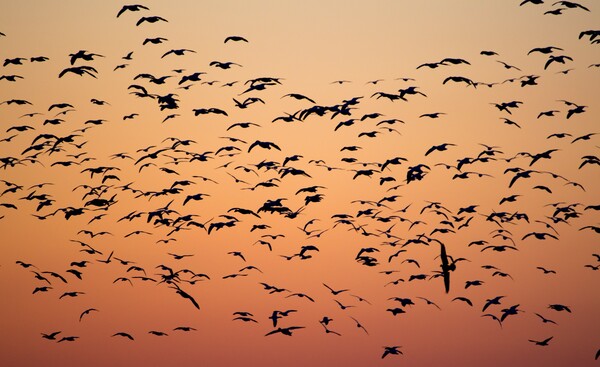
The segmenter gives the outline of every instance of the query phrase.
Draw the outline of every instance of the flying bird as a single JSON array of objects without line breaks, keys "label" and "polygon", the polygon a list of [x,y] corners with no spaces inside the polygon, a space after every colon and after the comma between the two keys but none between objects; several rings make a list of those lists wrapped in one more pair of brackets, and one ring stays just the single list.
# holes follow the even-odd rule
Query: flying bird
[{"label": "flying bird", "polygon": [[229,36],[225,38],[224,43],[227,43],[228,41],[237,42],[244,42],[248,43],[248,40],[245,38],[241,36]]},{"label": "flying bird", "polygon": [[148,17],[143,17],[139,19],[136,23],[136,26],[139,26],[145,22],[150,23],[155,23],[160,21],[164,22],[168,22],[169,21],[159,16],[150,16]]},{"label": "flying bird", "polygon": [[121,8],[117,14],[117,18],[125,12],[128,11],[134,12],[144,10],[149,10],[149,8],[143,5],[135,4],[133,5],[125,5]]}]

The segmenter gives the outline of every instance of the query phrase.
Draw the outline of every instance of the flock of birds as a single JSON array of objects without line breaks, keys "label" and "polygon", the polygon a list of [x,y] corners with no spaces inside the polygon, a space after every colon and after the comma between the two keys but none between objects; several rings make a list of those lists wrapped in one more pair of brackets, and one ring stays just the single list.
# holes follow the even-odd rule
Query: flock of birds
[{"label": "flock of birds", "polygon": [[[505,152],[501,146],[480,144],[477,151],[454,162],[445,160],[442,152],[459,148],[452,141],[424,147],[422,161],[387,152],[389,157],[372,163],[360,160],[361,143],[386,135],[401,134],[404,121],[375,112],[359,113],[365,100],[390,103],[428,97],[413,78],[398,78],[404,85],[396,91],[378,91],[366,96],[357,96],[324,106],[308,96],[292,91],[281,92],[281,97],[303,104],[304,108],[272,118],[272,123],[295,125],[320,120],[324,128],[335,132],[362,127],[355,140],[340,148],[341,160],[331,163],[309,156],[311,147],[294,155],[278,142],[260,137],[267,125],[249,121],[228,121],[228,108],[200,107],[187,111],[180,108],[180,99],[195,85],[221,86],[220,92],[237,88],[230,109],[246,110],[251,120],[253,104],[268,104],[260,92],[285,88],[285,78],[269,76],[223,83],[209,79],[211,72],[176,69],[172,74],[156,76],[146,71],[134,76],[127,90],[131,98],[146,101],[163,115],[162,127],[177,120],[215,117],[229,123],[220,130],[221,145],[206,149],[199,148],[193,136],[169,138],[102,158],[85,149],[92,131],[117,123],[93,117],[79,124],[68,117],[82,107],[60,99],[47,107],[26,99],[8,99],[0,103],[3,114],[19,111],[21,121],[5,128],[0,140],[0,184],[0,222],[17,212],[28,212],[40,221],[80,221],[82,228],[71,241],[80,247],[81,258],[70,260],[69,267],[55,271],[19,258],[15,264],[33,279],[32,298],[54,293],[59,299],[85,297],[85,293],[76,290],[89,268],[118,263],[122,274],[112,282],[132,286],[145,281],[164,287],[195,309],[202,310],[202,301],[192,286],[216,277],[178,265],[195,254],[166,251],[163,264],[142,267],[141,260],[121,258],[118,249],[101,239],[118,236],[114,231],[122,222],[140,228],[122,235],[123,239],[146,236],[163,245],[172,245],[185,230],[211,237],[241,227],[248,243],[227,254],[247,265],[221,279],[262,276],[257,284],[267,293],[281,296],[282,306],[288,298],[300,298],[312,303],[335,302],[340,316],[324,315],[318,322],[324,333],[341,337],[342,331],[335,327],[334,319],[350,318],[358,331],[369,335],[368,328],[350,313],[355,307],[380,307],[380,302],[369,301],[349,289],[322,284],[334,299],[319,300],[309,294],[274,285],[266,270],[251,264],[244,251],[256,245],[263,247],[265,255],[284,261],[309,261],[320,254],[320,245],[334,230],[354,232],[358,242],[371,241],[375,245],[360,248],[353,259],[358,266],[369,267],[390,277],[382,286],[418,287],[421,280],[439,281],[440,293],[462,292],[451,300],[464,304],[502,327],[524,313],[519,301],[501,294],[482,300],[468,298],[468,290],[483,286],[492,277],[511,279],[509,271],[487,263],[464,284],[457,284],[453,277],[469,259],[452,255],[460,244],[445,245],[468,227],[490,227],[489,236],[467,242],[461,252],[497,253],[518,251],[522,241],[559,241],[561,228],[573,227],[586,232],[600,233],[600,224],[596,224],[600,202],[546,202],[545,217],[532,217],[515,209],[514,203],[538,191],[550,194],[559,189],[597,193],[597,189],[555,170],[538,169],[571,148],[595,150],[596,131],[574,136],[568,128],[540,138],[558,146],[544,151]],[[448,172],[446,180],[506,180],[506,191],[493,209],[472,203],[454,209],[439,201],[407,202],[401,194],[408,185],[417,185],[434,172]],[[325,203],[328,188],[312,177],[330,175],[343,184],[357,180],[371,180],[372,191],[355,195],[372,197],[348,203],[357,210],[337,213],[328,218],[309,218],[313,208]],[[232,313],[234,323],[269,323],[264,336],[290,336],[309,326],[287,323],[288,317],[303,310],[281,308],[262,318],[244,309]],[[67,170],[80,177],[68,202],[54,197],[54,180],[24,183],[11,178],[12,170],[52,169],[57,178]],[[81,49],[68,55],[66,65],[56,78],[102,78],[95,61],[109,56]],[[523,51],[531,57],[539,57],[540,69],[566,75],[574,69],[557,69],[576,64],[567,51],[551,44]],[[445,88],[460,82],[470,88],[534,88],[543,77],[530,74],[490,83],[452,74],[442,81]],[[5,89],[27,77],[18,71],[26,63],[65,62],[37,55],[4,59],[0,80]],[[223,186],[264,200],[258,208],[240,205],[210,216],[212,202],[216,202]],[[581,122],[592,107],[561,99],[550,109],[537,112],[537,119],[561,119]],[[145,5],[125,5],[115,15],[125,22],[142,13],[132,27],[144,27],[169,20],[152,14]],[[502,123],[517,133],[524,123],[515,121],[513,112],[527,104],[525,100],[489,101]],[[425,297],[391,297],[381,310],[396,318],[418,303],[440,309],[437,302]],[[577,312],[565,304],[552,302],[543,310],[528,312],[544,324],[556,324],[555,316]],[[449,57],[419,65],[415,69],[433,69],[472,65],[467,59]],[[279,249],[289,231],[300,233],[307,240],[293,253],[282,254]],[[149,170],[171,182],[167,187],[147,191],[141,175]],[[566,11],[590,11],[583,5],[568,1],[558,1],[544,15],[559,15]],[[76,341],[79,336],[63,331],[42,331],[42,337],[59,343]],[[599,155],[591,153],[572,163],[580,170],[598,170]],[[292,176],[307,184],[297,188],[294,197],[281,197],[278,192]],[[582,30],[578,38],[594,47],[600,43],[600,30]],[[185,58],[196,50],[166,48],[160,59]],[[431,269],[420,268],[425,256],[414,248],[430,247],[437,266]],[[134,50],[125,55],[112,72],[134,68]],[[207,67],[225,70],[243,67],[233,61],[212,61]],[[583,266],[594,272],[600,270],[600,255],[594,252]],[[399,345],[384,346],[381,358],[404,354]],[[163,36],[143,39],[142,48],[170,42]],[[93,307],[84,309],[77,317],[82,323],[101,311]],[[243,36],[228,36],[223,42],[233,45],[250,43]],[[553,335],[528,341],[542,347],[552,345]],[[419,119],[445,119],[445,112],[420,113]],[[111,337],[136,340],[129,331],[117,330]],[[111,102],[94,98],[89,103],[104,108],[112,108]],[[522,74],[520,68],[498,59],[499,66]],[[119,207],[152,207],[119,215]],[[496,51],[481,50],[482,59],[500,57]],[[172,332],[195,332],[192,326],[176,326]],[[142,113],[124,115],[122,121],[143,119]],[[537,270],[551,277],[557,271],[537,265]],[[268,151],[270,159],[255,161],[255,154]],[[77,125],[69,134],[58,133],[60,127]],[[151,330],[147,333],[163,338],[171,332]],[[520,5],[540,5],[542,0],[524,0]],[[402,270],[380,270],[388,265],[403,266]],[[140,180],[126,183],[124,177],[140,175]],[[172,92],[162,95],[155,90],[169,86]],[[382,80],[372,80],[365,84],[375,88]],[[272,218],[289,223],[281,229]],[[600,64],[585,65],[589,70],[600,68]],[[335,80],[332,84],[346,85],[347,80]],[[218,166],[213,169],[202,169],[212,162]]]}]

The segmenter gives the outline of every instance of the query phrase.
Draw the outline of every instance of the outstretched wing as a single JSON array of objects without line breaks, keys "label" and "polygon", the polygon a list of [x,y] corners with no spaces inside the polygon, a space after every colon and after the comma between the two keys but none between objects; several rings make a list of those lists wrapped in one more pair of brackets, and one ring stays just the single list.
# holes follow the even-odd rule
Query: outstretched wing
[{"label": "outstretched wing", "polygon": [[444,244],[440,243],[440,256],[442,263],[441,267],[442,269],[442,273],[444,280],[444,284],[446,293],[448,293],[450,288],[450,281],[449,266],[448,259],[445,246]]}]

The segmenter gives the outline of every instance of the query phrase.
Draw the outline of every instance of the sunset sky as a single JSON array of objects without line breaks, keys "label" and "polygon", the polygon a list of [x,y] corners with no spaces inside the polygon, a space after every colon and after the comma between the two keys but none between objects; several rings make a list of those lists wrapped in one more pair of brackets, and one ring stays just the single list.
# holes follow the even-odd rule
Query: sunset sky
[{"label": "sunset sky", "polygon": [[[520,0],[340,1],[148,1],[138,5],[109,1],[24,1],[0,1],[0,288],[0,365],[5,366],[239,366],[441,366],[597,366],[600,320],[600,214],[600,139],[598,101],[600,81],[600,6],[593,1],[522,4]],[[448,294],[441,276],[441,246],[455,263]],[[292,336],[269,332],[294,327]],[[403,353],[384,355],[386,346]],[[516,306],[517,315],[505,315],[510,306]]]}]

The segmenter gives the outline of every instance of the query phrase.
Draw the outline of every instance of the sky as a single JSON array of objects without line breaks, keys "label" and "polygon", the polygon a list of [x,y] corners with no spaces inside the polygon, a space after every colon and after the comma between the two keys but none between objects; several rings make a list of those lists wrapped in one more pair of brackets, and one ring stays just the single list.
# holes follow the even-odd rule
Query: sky
[{"label": "sky", "polygon": [[[599,6],[592,1],[533,4],[519,1],[288,1],[146,2],[137,6],[114,1],[0,1],[0,62],[0,287],[0,366],[211,365],[216,366],[397,365],[505,365],[598,366],[600,314],[599,276],[599,142],[597,98],[600,79]],[[444,272],[442,246],[453,268]],[[444,289],[443,273],[450,277],[449,290]]]}]

